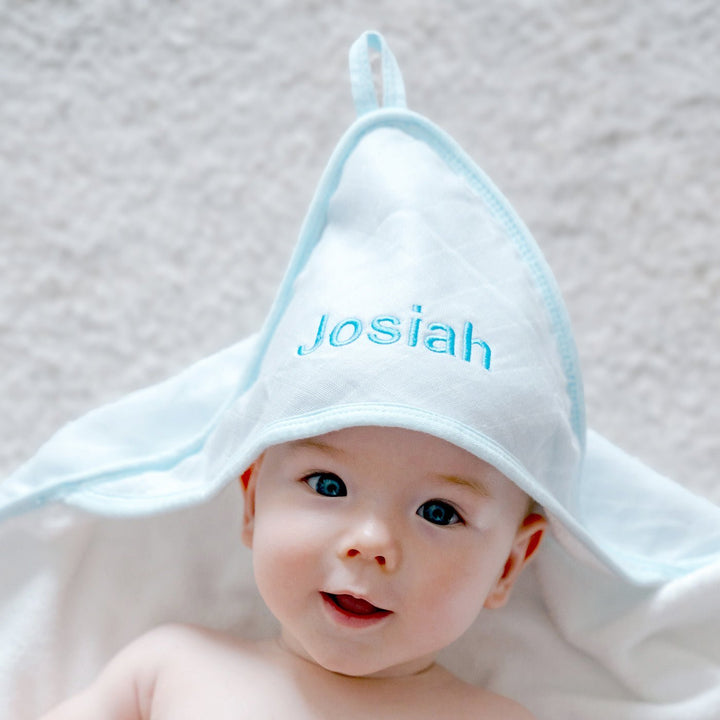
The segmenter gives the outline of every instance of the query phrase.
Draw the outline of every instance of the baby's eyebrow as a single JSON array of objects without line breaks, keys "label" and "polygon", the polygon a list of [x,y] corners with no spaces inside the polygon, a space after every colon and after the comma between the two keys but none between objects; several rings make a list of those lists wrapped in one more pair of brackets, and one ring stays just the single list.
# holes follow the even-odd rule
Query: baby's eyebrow
[{"label": "baby's eyebrow", "polygon": [[315,438],[305,438],[287,443],[290,448],[298,450],[305,449],[320,451],[327,454],[338,457],[347,455],[346,451],[336,446],[327,443]]},{"label": "baby's eyebrow", "polygon": [[483,497],[488,498],[492,497],[492,495],[486,484],[477,479],[454,475],[439,474],[434,477],[440,480],[451,484],[466,487]]}]

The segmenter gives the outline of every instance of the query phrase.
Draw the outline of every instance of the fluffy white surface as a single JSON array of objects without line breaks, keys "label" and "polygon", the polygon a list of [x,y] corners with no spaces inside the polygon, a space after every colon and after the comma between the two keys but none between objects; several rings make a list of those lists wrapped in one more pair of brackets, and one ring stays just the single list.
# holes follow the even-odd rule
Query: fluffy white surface
[{"label": "fluffy white surface", "polygon": [[58,3],[4,3],[0,9],[0,328],[0,476],[13,468],[64,422],[107,400],[154,382],[257,329],[281,276],[315,184],[338,137],[353,117],[345,59],[350,42],[365,28],[384,32],[400,61],[409,91],[409,105],[447,129],[500,186],[539,240],[567,298],[584,367],[590,424],[664,473],[720,503],[716,472],[720,459],[720,246],[717,242],[720,212],[714,191],[720,184],[718,91],[720,7],[711,0],[648,3],[500,2],[262,2]]}]

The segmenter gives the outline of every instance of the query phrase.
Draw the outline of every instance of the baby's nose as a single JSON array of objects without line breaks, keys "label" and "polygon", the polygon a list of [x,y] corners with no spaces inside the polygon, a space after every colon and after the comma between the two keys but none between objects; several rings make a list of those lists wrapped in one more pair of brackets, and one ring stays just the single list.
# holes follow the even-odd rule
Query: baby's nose
[{"label": "baby's nose", "polygon": [[341,558],[363,560],[373,562],[388,571],[392,571],[397,568],[400,558],[400,549],[398,541],[388,526],[388,524],[375,516],[369,516],[351,525],[344,536],[340,548],[340,554]]}]

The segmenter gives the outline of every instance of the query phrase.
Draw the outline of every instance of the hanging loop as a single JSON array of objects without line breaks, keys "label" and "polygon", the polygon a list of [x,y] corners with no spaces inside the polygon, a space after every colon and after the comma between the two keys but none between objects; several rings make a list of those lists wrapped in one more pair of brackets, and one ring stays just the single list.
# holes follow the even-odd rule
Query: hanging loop
[{"label": "hanging loop", "polygon": [[350,78],[353,98],[358,116],[379,109],[378,95],[376,91],[371,64],[371,51],[379,53],[381,62],[382,92],[382,107],[406,108],[405,88],[401,72],[394,56],[381,34],[374,31],[364,32],[353,44],[349,53]]}]

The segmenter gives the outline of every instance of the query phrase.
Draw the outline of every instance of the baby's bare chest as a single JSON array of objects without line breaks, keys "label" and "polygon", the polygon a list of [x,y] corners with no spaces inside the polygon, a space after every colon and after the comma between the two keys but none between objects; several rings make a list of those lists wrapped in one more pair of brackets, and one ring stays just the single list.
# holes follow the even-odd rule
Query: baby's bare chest
[{"label": "baby's bare chest", "polygon": [[153,701],[151,720],[196,720],[201,717],[216,720],[274,720],[291,718],[295,720],[367,720],[368,716],[376,720],[435,720],[444,717],[483,719],[483,713],[465,714],[468,708],[457,707],[453,698],[427,697],[424,693],[416,694],[405,692],[401,687],[395,692],[376,692],[364,687],[339,688],[314,682],[303,683],[301,679],[253,672],[244,676],[217,674],[213,676],[201,674],[186,678],[182,683],[177,682],[160,684]]},{"label": "baby's bare chest", "polygon": [[222,684],[210,683],[201,689],[193,688],[182,689],[171,697],[167,696],[161,697],[154,703],[151,720],[196,720],[201,717],[216,720],[275,720],[291,718],[295,720],[367,720],[368,716],[376,720],[419,720],[442,717],[435,712],[428,714],[427,707],[422,707],[412,699],[403,700],[399,698],[390,703],[379,704],[374,698],[328,698],[309,690],[305,692],[289,692],[283,688],[262,686],[249,687],[242,685],[230,688]]},{"label": "baby's bare chest", "polygon": [[291,718],[295,720],[366,720],[369,716],[375,720],[435,720],[446,717],[477,720],[511,720],[518,716],[506,701],[490,693],[468,686],[437,666],[416,676],[383,679],[351,678],[331,673],[312,663],[279,651],[273,644],[245,645],[205,643],[174,658],[156,678],[150,720],[196,720],[201,717],[216,720],[262,720]]}]

